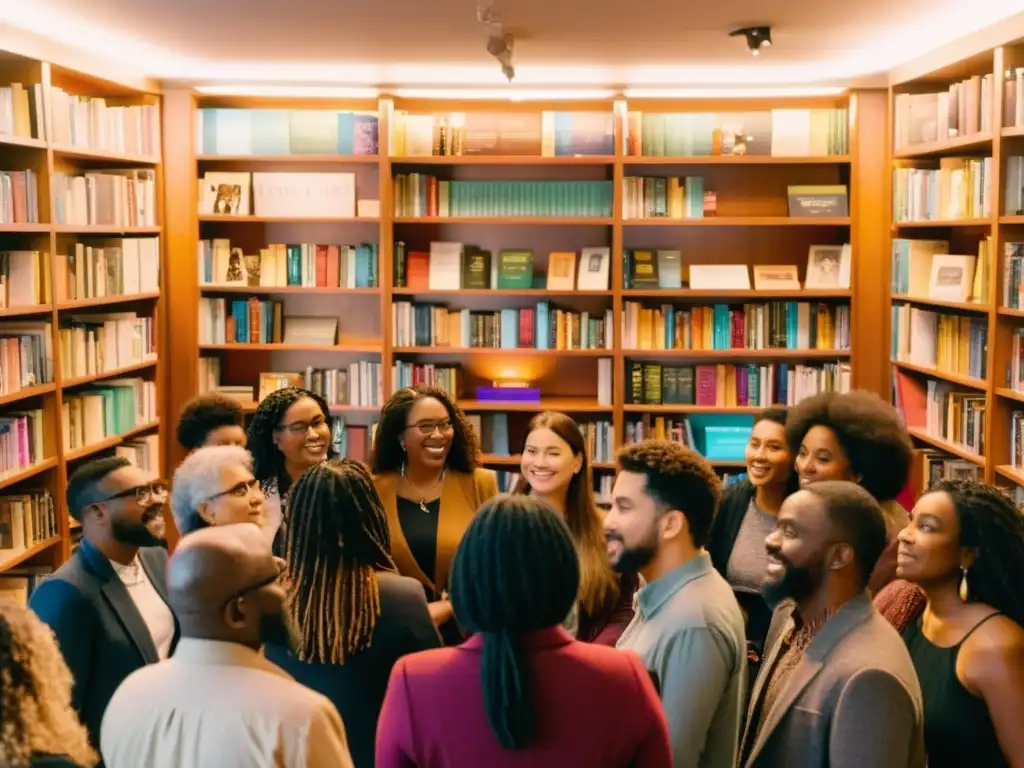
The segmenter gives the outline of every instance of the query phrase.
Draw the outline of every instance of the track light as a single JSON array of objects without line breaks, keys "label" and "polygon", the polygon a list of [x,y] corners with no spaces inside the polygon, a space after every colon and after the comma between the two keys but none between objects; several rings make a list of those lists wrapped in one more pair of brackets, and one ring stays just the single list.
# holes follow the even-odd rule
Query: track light
[{"label": "track light", "polygon": [[747,45],[752,55],[756,56],[759,54],[761,47],[770,47],[772,43],[770,26],[752,26],[735,30],[729,34],[730,37],[745,36]]}]

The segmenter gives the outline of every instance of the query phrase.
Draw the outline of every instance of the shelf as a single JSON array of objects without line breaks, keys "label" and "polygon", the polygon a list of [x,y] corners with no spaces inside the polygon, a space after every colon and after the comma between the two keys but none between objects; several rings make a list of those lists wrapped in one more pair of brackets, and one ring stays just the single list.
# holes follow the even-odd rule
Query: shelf
[{"label": "shelf", "polygon": [[235,343],[231,344],[199,344],[199,351],[234,351],[257,352],[270,352],[309,351],[331,353],[358,353],[381,354],[383,347],[382,343],[363,345],[319,345],[268,343],[259,344],[243,343]]},{"label": "shelf", "polygon": [[34,149],[46,149],[47,144],[44,140],[16,135],[10,134],[0,133],[0,147],[5,146],[11,146]]},{"label": "shelf", "polygon": [[1008,317],[1019,318],[1024,319],[1024,309],[1016,309],[1004,307],[999,307],[997,311],[997,315]]},{"label": "shelf", "polygon": [[537,156],[463,155],[461,156],[400,156],[391,158],[392,165],[439,165],[458,166],[462,165],[489,166],[577,166],[612,165],[617,159],[613,156],[559,156],[549,157]]},{"label": "shelf", "polygon": [[64,458],[66,463],[82,459],[112,448],[142,433],[159,427],[161,421],[157,419],[134,428],[122,434],[108,437],[103,440],[93,444],[64,452]]},{"label": "shelf", "polygon": [[431,355],[454,356],[472,355],[491,356],[527,356],[578,357],[611,357],[615,351],[611,349],[552,349],[518,348],[458,347],[427,346],[423,347],[404,347],[394,346],[391,351],[396,355]]},{"label": "shelf", "polygon": [[55,391],[56,387],[54,383],[49,383],[30,387],[26,387],[7,394],[0,395],[0,406],[4,406],[34,397],[50,393]]},{"label": "shelf", "polygon": [[1024,137],[1024,126],[1011,126],[1001,128],[1001,136],[1007,138]]},{"label": "shelf", "polygon": [[558,411],[566,413],[611,413],[613,409],[611,405],[601,405],[594,399],[579,397],[551,397],[542,399],[538,402],[494,401],[481,401],[473,399],[458,399],[458,404],[463,411],[474,412],[482,411],[513,412],[526,412],[531,413],[545,411]]},{"label": "shelf", "polygon": [[903,302],[939,308],[952,309],[976,313],[987,314],[990,307],[986,304],[980,304],[972,302],[963,302],[949,301],[929,298],[915,297],[903,294],[893,294],[890,299],[894,302]]},{"label": "shelf", "polygon": [[708,350],[678,349],[623,349],[622,354],[627,358],[674,358],[700,360],[729,360],[752,359],[783,360],[834,360],[850,358],[850,350],[832,349],[794,349],[772,348],[770,349],[730,349]]},{"label": "shelf", "polygon": [[279,217],[246,215],[200,214],[197,219],[201,222],[240,223],[380,223],[379,217]]},{"label": "shelf", "polygon": [[58,544],[62,541],[61,537],[58,535],[37,543],[22,552],[12,555],[0,562],[0,573],[7,571]]},{"label": "shelf", "polygon": [[614,221],[612,217],[407,217],[397,216],[392,219],[394,224],[417,224],[421,225],[466,224],[498,225],[591,226],[605,226],[612,225]]},{"label": "shelf", "polygon": [[90,225],[54,224],[53,231],[58,234],[75,234],[88,235],[93,234],[97,235],[108,234],[142,234],[159,235],[161,231],[161,226],[135,226],[113,225]]},{"label": "shelf", "polygon": [[907,362],[891,360],[892,365],[901,369],[914,372],[977,390],[986,391],[989,383],[984,379],[948,372],[925,366]]},{"label": "shelf", "polygon": [[801,217],[779,216],[717,216],[713,217],[683,219],[661,218],[627,219],[622,222],[624,226],[714,227],[738,226],[743,227],[783,227],[850,226],[852,220],[848,217]]},{"label": "shelf", "polygon": [[0,233],[49,233],[51,224],[29,223],[0,223]]},{"label": "shelf", "polygon": [[992,137],[991,133],[978,133],[972,135],[939,141],[919,144],[910,148],[898,150],[893,153],[893,159],[912,159],[940,155],[958,151],[991,148]]},{"label": "shelf", "polygon": [[643,414],[757,414],[767,406],[715,406],[688,404],[663,404],[655,405],[627,403],[624,407],[624,413]]},{"label": "shelf", "polygon": [[[371,414],[378,414],[382,407],[378,405],[370,406],[337,404],[333,404],[328,406],[331,414],[356,414],[360,413]],[[258,405],[257,401],[240,401],[244,413],[254,413]]]},{"label": "shelf", "polygon": [[850,299],[853,293],[848,289],[797,289],[791,290],[693,289],[625,289],[621,292],[624,298],[666,298],[695,299],[733,299],[737,301],[757,301],[769,299],[787,299],[799,301],[805,299]]},{"label": "shelf", "polygon": [[559,290],[537,289],[449,289],[439,290],[408,288],[393,288],[391,292],[393,296],[426,297],[444,297],[455,298],[468,296],[509,297],[573,297],[577,296],[590,297],[604,297],[611,298],[613,293],[611,289],[601,290]]},{"label": "shelf", "polygon": [[622,161],[625,166],[634,165],[806,165],[829,164],[847,164],[851,162],[850,155],[804,156],[740,155],[700,155],[696,156],[623,156]]},{"label": "shelf", "polygon": [[893,230],[904,228],[927,228],[956,227],[982,227],[991,225],[991,219],[985,218],[968,218],[964,219],[943,219],[920,221],[908,221],[894,222],[893,226]]},{"label": "shelf", "polygon": [[239,162],[256,163],[293,163],[316,164],[332,163],[337,164],[377,164],[380,158],[376,155],[222,155],[200,154],[196,156],[197,163],[235,163]]},{"label": "shelf", "polygon": [[999,223],[1005,225],[1024,225],[1024,215],[1008,215],[999,217]]},{"label": "shelf", "polygon": [[973,463],[978,466],[984,468],[986,464],[985,458],[973,453],[962,447],[938,437],[927,434],[924,430],[916,428],[908,428],[908,433],[914,438],[926,443],[931,446],[957,457]]},{"label": "shelf", "polygon": [[57,466],[57,459],[51,457],[35,464],[10,472],[0,476],[0,489],[4,489],[34,477]]},{"label": "shelf", "polygon": [[126,295],[116,295],[94,298],[71,300],[58,303],[57,307],[58,311],[72,311],[78,309],[97,307],[102,307],[148,300],[159,299],[160,292],[143,293]]},{"label": "shelf", "polygon": [[0,310],[0,319],[41,315],[47,315],[52,313],[52,304],[18,307]]},{"label": "shelf", "polygon": [[89,375],[69,379],[61,382],[61,388],[66,389],[106,379],[117,378],[127,374],[139,372],[156,366],[158,361],[154,359],[107,371]]},{"label": "shelf", "polygon": [[[521,464],[521,455],[514,455],[508,456],[484,453],[480,458],[480,463],[486,466],[490,466],[513,467],[518,468]],[[593,461],[589,464],[593,470],[614,470],[616,466],[615,462],[599,461]]]},{"label": "shelf", "polygon": [[54,155],[60,157],[102,160],[119,163],[129,163],[149,165],[158,165],[162,160],[158,157],[154,157],[113,152],[109,150],[94,149],[64,145],[51,145]]},{"label": "shelf", "polygon": [[1024,487],[1024,469],[1016,468],[1011,465],[1001,465],[995,467],[995,473],[1000,476],[1013,482]]},{"label": "shelf", "polygon": [[1022,403],[1024,403],[1024,392],[1015,390],[1010,388],[999,387],[994,390],[996,395]]},{"label": "shelf", "polygon": [[329,287],[286,286],[268,287],[260,286],[256,287],[240,285],[200,285],[200,290],[204,293],[226,293],[260,295],[296,294],[311,295],[368,295],[379,296],[383,291],[379,288],[351,288]]}]

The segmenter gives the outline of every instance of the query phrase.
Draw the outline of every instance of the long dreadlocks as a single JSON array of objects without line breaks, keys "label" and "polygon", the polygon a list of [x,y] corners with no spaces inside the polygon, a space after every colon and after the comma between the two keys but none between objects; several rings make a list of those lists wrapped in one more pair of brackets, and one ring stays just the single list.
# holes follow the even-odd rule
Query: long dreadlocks
[{"label": "long dreadlocks", "polygon": [[290,526],[286,548],[286,559],[293,586],[288,599],[288,609],[302,635],[298,654],[300,660],[341,664],[361,649],[369,646],[380,609],[380,597],[376,571],[397,571],[391,556],[390,536],[383,507],[368,471],[361,463],[346,459],[333,459],[307,469],[294,484],[290,498]]},{"label": "long dreadlocks", "polygon": [[529,672],[525,667],[519,639],[526,633],[559,625],[575,602],[580,580],[579,562],[569,528],[546,502],[526,495],[504,495],[485,502],[470,523],[458,547],[452,567],[451,598],[455,615],[467,631],[483,634],[481,671],[484,705],[489,724],[500,744],[508,750],[527,746],[537,734],[529,686]]}]

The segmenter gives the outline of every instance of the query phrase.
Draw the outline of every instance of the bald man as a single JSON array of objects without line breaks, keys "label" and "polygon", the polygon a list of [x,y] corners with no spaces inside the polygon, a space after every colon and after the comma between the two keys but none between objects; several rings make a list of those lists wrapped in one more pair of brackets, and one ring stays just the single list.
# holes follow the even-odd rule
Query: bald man
[{"label": "bald man", "polygon": [[330,700],[300,685],[259,653],[264,642],[292,644],[293,633],[284,613],[283,562],[273,556],[269,544],[257,526],[241,523],[202,529],[182,538],[167,567],[168,600],[180,623],[182,637],[172,658],[132,673],[116,691],[104,716],[101,732],[101,748],[107,768],[320,768],[352,767],[343,724]]}]

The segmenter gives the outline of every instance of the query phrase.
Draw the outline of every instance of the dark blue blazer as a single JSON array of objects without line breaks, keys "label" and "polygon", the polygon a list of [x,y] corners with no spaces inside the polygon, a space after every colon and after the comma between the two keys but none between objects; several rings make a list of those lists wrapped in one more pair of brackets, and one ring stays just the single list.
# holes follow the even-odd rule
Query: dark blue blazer
[{"label": "dark blue blazer", "polygon": [[[61,568],[35,588],[30,600],[30,607],[53,631],[74,680],[72,703],[88,731],[93,748],[99,750],[101,722],[109,701],[122,681],[137,669],[160,660],[151,635],[126,588],[104,555],[83,538],[80,547]],[[159,547],[139,549],[140,561],[155,589],[166,602],[167,598],[165,576],[167,552]],[[180,636],[176,617],[172,651]]]}]

